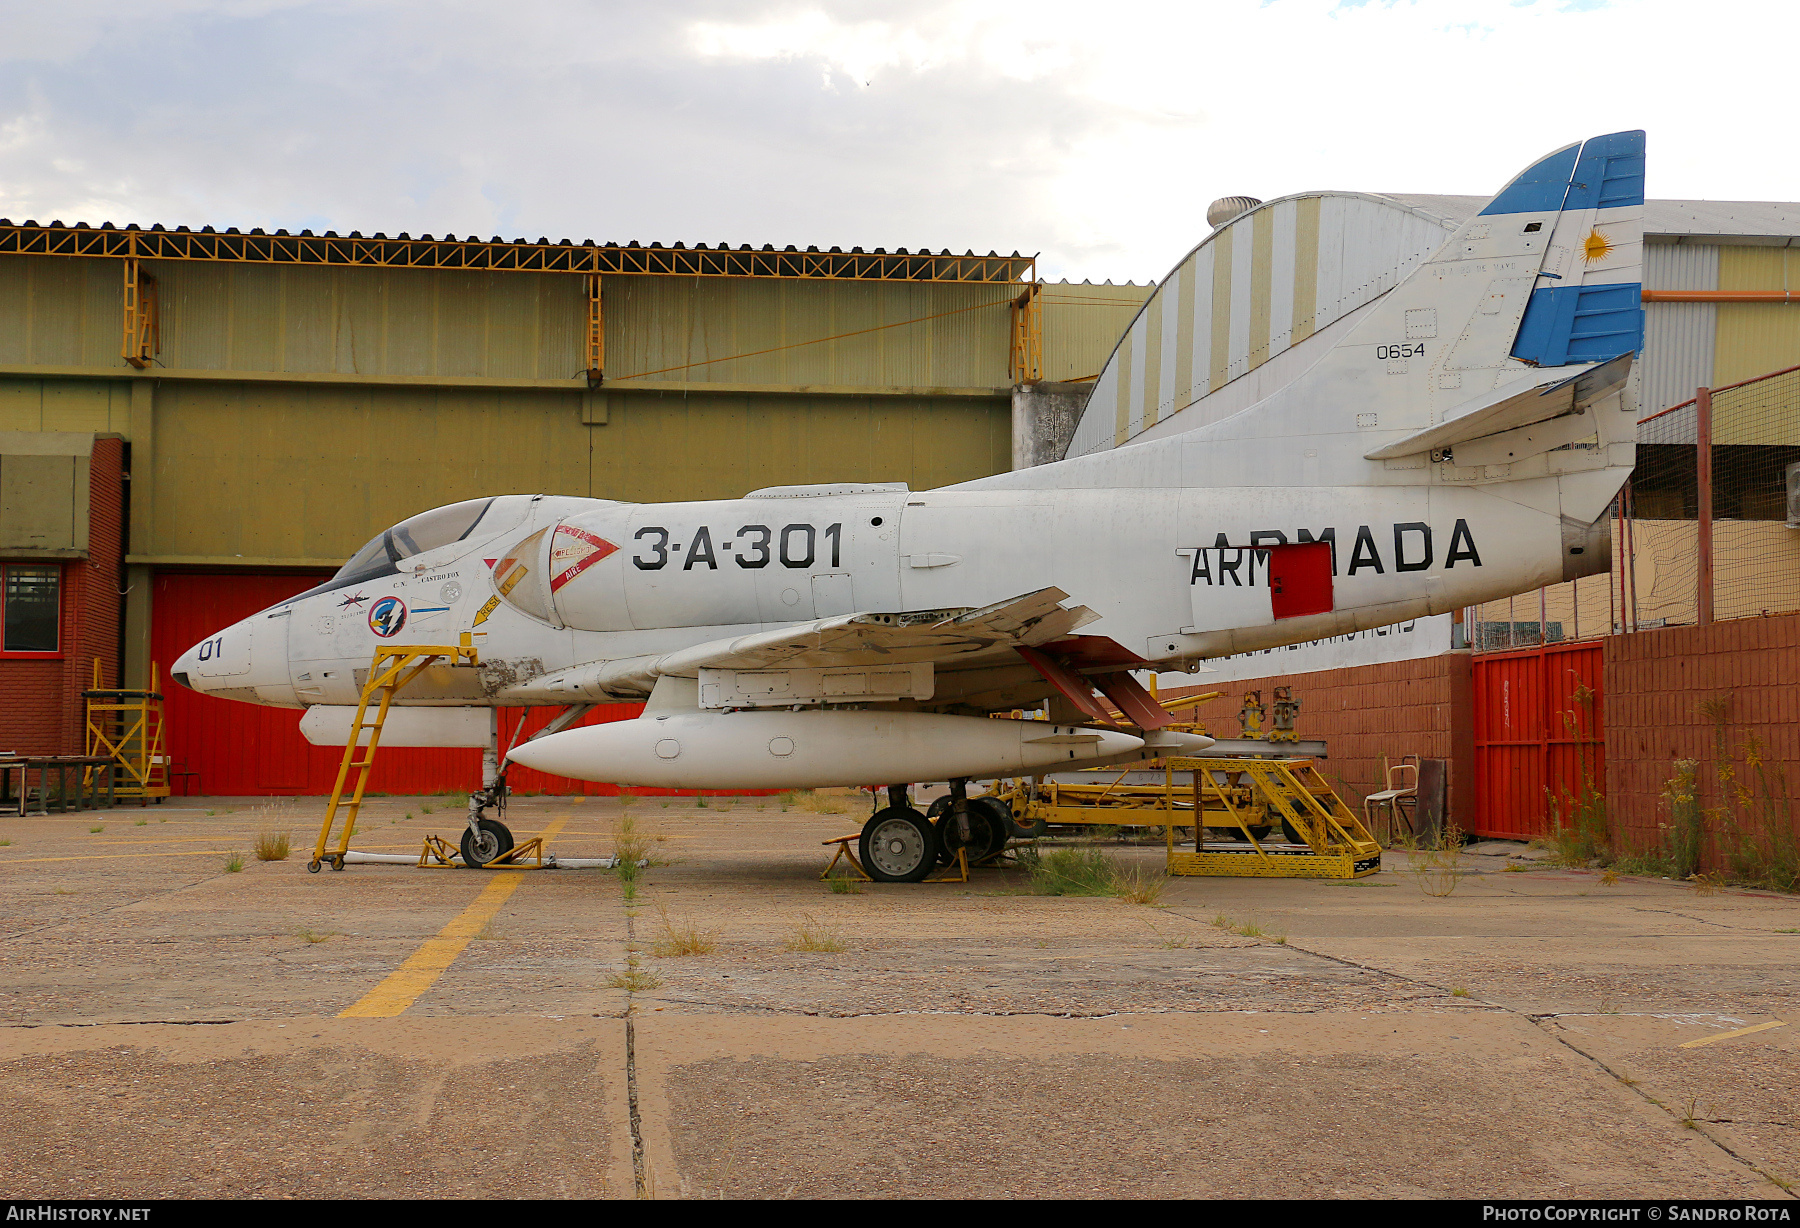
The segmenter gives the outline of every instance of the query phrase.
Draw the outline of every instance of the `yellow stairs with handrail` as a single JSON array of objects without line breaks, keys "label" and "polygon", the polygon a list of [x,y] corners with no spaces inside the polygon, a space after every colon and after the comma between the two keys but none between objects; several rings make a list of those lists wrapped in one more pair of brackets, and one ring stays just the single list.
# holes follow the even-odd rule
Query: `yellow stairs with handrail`
[{"label": "yellow stairs with handrail", "polygon": [[[343,869],[388,710],[395,696],[429,667],[442,660],[451,665],[480,665],[469,633],[464,632],[458,646],[422,645],[377,648],[358,706],[308,871],[316,874],[324,863],[336,870]],[[327,855],[327,848],[341,805],[347,810],[338,847]],[[354,790],[346,806],[344,799],[345,786],[352,768],[358,771]],[[371,702],[379,694],[379,702],[373,720],[365,720]],[[359,746],[364,730],[370,732],[367,748]],[[360,760],[356,757],[359,749],[367,751]]]}]

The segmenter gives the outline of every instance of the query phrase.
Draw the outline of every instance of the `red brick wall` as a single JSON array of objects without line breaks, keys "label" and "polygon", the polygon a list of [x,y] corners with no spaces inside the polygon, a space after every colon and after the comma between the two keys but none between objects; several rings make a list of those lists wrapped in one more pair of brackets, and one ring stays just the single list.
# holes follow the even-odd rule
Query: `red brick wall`
[{"label": "red brick wall", "polygon": [[1721,805],[1714,761],[1718,722],[1702,708],[1711,701],[1723,702],[1727,741],[1739,773],[1744,772],[1742,747],[1748,735],[1760,740],[1768,767],[1784,771],[1790,799],[1800,790],[1800,615],[1730,620],[1701,627],[1679,627],[1608,637],[1605,641],[1606,769],[1609,812],[1615,829],[1639,846],[1656,844],[1659,824],[1666,821],[1661,794],[1677,759],[1697,759],[1703,807]]},{"label": "red brick wall", "polygon": [[1265,706],[1271,705],[1274,686],[1290,685],[1302,705],[1296,728],[1302,738],[1327,740],[1330,757],[1318,765],[1351,807],[1360,811],[1361,797],[1382,788],[1382,756],[1394,762],[1406,755],[1449,760],[1447,815],[1467,822],[1459,808],[1473,805],[1473,746],[1470,719],[1470,660],[1467,652],[1449,652],[1436,657],[1242,681],[1163,690],[1162,697],[1224,689],[1225,695],[1198,708],[1199,717],[1215,737],[1236,737],[1243,692],[1261,689]]},{"label": "red brick wall", "polygon": [[90,466],[89,558],[62,562],[61,658],[57,660],[0,660],[0,749],[34,753],[81,754],[84,748],[85,710],[81,692],[92,687],[94,658],[99,657],[105,686],[117,686],[122,603],[120,592],[123,536],[122,462],[124,442],[115,438],[96,439]]}]

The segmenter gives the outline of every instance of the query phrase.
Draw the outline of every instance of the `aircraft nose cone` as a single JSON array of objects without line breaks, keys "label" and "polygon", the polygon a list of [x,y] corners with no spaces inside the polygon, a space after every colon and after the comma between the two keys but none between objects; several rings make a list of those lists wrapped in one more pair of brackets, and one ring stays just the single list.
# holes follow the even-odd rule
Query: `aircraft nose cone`
[{"label": "aircraft nose cone", "polygon": [[180,655],[170,668],[170,677],[185,688],[199,692],[202,689],[195,684],[199,645],[195,645]]}]

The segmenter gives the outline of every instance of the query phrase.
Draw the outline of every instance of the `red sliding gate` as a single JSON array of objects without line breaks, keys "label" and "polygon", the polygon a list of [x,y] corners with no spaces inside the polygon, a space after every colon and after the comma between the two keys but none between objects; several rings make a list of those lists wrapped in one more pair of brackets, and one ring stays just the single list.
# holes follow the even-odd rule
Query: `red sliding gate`
[{"label": "red sliding gate", "polygon": [[1561,799],[1580,796],[1587,783],[1603,789],[1602,646],[1599,641],[1583,641],[1508,652],[1476,655],[1473,661],[1473,723],[1476,797],[1472,834],[1486,837],[1523,840],[1546,834],[1551,826],[1551,795]]}]

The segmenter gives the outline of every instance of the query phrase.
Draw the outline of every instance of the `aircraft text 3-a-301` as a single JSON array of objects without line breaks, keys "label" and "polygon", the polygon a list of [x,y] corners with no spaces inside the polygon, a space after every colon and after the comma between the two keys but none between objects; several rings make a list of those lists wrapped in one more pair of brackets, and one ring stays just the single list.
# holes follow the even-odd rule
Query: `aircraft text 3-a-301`
[{"label": "aircraft text 3-a-301", "polygon": [[842,522],[819,527],[809,523],[788,523],[777,528],[763,524],[743,524],[733,532],[719,531],[715,547],[715,532],[710,526],[698,526],[685,544],[665,526],[644,525],[632,534],[639,547],[632,557],[633,566],[644,571],[662,570],[680,555],[682,571],[704,566],[717,571],[721,554],[741,568],[755,570],[775,564],[792,569],[808,569],[825,563],[821,555],[828,546],[830,568],[841,566]]}]

